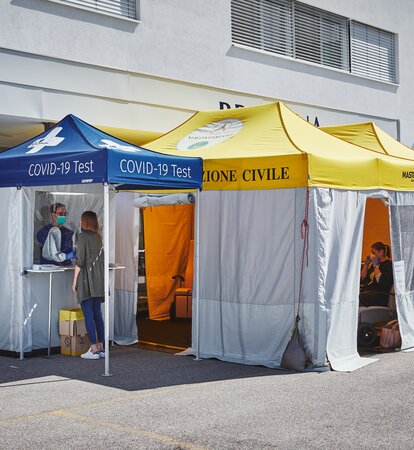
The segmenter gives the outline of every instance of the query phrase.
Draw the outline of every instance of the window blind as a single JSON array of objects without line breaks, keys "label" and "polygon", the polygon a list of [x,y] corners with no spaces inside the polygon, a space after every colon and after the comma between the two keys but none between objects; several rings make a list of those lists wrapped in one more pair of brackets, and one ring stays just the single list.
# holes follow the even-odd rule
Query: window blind
[{"label": "window blind", "polygon": [[348,22],[346,18],[311,7],[301,3],[295,3],[294,16],[295,42],[295,57],[302,60],[314,62],[323,65],[345,70],[349,70],[349,51]]},{"label": "window blind", "polygon": [[234,43],[305,61],[307,61],[384,81],[396,82],[395,34],[353,21],[348,18],[325,11],[294,0],[231,0],[232,28],[232,39]]},{"label": "window blind", "polygon": [[395,39],[394,34],[357,22],[351,22],[351,72],[357,74],[384,81],[396,82],[396,62]]},{"label": "window blind", "polygon": [[67,3],[75,4],[89,8],[94,10],[101,11],[109,13],[134,19],[136,18],[136,0],[62,0]]},{"label": "window blind", "polygon": [[293,43],[292,2],[281,0],[232,0],[232,31],[233,41],[237,43],[287,56],[293,56]]}]

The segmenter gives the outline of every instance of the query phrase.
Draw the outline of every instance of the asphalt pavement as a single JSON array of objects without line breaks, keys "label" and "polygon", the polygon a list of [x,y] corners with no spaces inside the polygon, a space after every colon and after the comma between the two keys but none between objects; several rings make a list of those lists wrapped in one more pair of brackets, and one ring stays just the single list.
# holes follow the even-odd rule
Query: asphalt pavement
[{"label": "asphalt pavement", "polygon": [[414,353],[397,352],[375,355],[378,361],[354,372],[295,373],[261,367],[227,363],[212,359],[197,361],[192,357],[128,347],[114,347],[111,351],[111,377],[103,377],[104,360],[94,361],[54,354],[50,359],[38,356],[22,360],[0,356],[0,449],[103,449],[329,449],[333,448],[346,449],[414,449]]}]

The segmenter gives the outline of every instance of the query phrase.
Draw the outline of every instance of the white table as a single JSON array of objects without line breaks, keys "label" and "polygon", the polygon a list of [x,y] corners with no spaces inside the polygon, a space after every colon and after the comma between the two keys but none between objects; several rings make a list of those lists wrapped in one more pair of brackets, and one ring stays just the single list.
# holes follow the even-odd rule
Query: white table
[{"label": "white table", "polygon": [[[49,285],[48,308],[48,348],[47,357],[50,358],[51,348],[51,328],[52,306],[52,292],[53,274],[56,273],[74,270],[74,266],[61,266],[49,267],[50,266],[37,269],[29,268],[24,271],[31,274],[49,274]],[[110,263],[109,270],[120,270],[125,269],[125,266]]]},{"label": "white table", "polygon": [[40,269],[26,269],[25,272],[32,274],[49,274],[49,287],[48,310],[48,348],[47,357],[50,358],[51,342],[51,326],[52,304],[52,291],[53,273],[65,272],[65,267],[61,266],[54,267],[44,267]]}]

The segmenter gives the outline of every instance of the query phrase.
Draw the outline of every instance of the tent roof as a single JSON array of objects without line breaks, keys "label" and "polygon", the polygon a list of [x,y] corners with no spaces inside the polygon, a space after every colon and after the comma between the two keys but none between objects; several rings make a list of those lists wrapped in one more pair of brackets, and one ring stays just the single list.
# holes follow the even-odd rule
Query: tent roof
[{"label": "tent roof", "polygon": [[339,126],[321,127],[322,130],[329,134],[347,142],[372,150],[378,153],[389,155],[396,157],[414,159],[414,150],[406,146],[395,139],[380,128],[373,122],[344,125]]},{"label": "tent roof", "polygon": [[165,155],[124,142],[93,127],[75,116],[70,114],[48,130],[24,143],[0,153],[0,187],[9,186],[38,186],[108,182],[113,184],[132,185],[138,188],[161,188],[184,189],[200,187],[202,175],[202,162],[200,158]]},{"label": "tent roof", "polygon": [[[157,151],[189,156],[194,155],[200,156],[204,159],[276,156],[294,154],[316,154],[328,156],[350,156],[350,152],[356,158],[364,158],[359,149],[355,148],[322,133],[315,127],[290,110],[282,103],[269,103],[264,105],[227,110],[197,112],[187,121],[178,127],[147,145],[147,147]],[[220,136],[226,132],[235,134],[227,139],[221,141]],[[196,130],[200,131],[194,136],[186,140],[186,136]],[[210,122],[228,121],[215,125]]]},{"label": "tent roof", "polygon": [[165,133],[142,130],[123,128],[114,127],[106,126],[96,126],[96,128],[119,139],[137,146],[143,146],[147,143],[152,141],[163,135]]},{"label": "tent roof", "polygon": [[204,172],[203,189],[260,189],[309,186],[321,186],[348,189],[371,189],[375,188],[410,189],[414,188],[406,179],[401,182],[401,172],[412,165],[412,159],[397,159],[348,143],[329,135],[306,121],[279,102],[250,107],[227,110],[199,112],[177,128],[146,145],[147,148],[172,155],[199,156],[204,159]]}]

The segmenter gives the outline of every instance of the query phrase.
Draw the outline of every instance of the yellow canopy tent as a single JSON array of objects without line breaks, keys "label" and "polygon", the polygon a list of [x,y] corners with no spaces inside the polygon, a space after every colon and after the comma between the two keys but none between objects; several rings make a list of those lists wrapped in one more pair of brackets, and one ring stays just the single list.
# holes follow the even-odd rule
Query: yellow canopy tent
[{"label": "yellow canopy tent", "polygon": [[111,135],[120,139],[138,146],[143,146],[147,143],[154,140],[162,135],[162,133],[140,130],[135,130],[122,128],[103,126],[97,126],[95,127]]},{"label": "yellow canopy tent", "polygon": [[384,188],[398,190],[409,190],[413,188],[409,180],[401,175],[405,172],[411,170],[414,157],[407,152],[399,151],[395,158],[390,157],[384,152],[375,152],[336,139],[324,133],[298,116],[282,103],[272,103],[258,106],[228,110],[198,112],[182,125],[145,146],[150,149],[175,155],[196,156],[202,157],[204,161],[204,171],[203,190],[212,190],[267,189],[311,186],[330,187],[342,189],[367,189]]},{"label": "yellow canopy tent", "polygon": [[[300,312],[300,327],[305,343],[309,367],[318,368],[326,365],[326,354],[333,369],[350,371],[373,361],[358,357],[356,345],[358,314],[359,275],[366,198],[386,196],[392,206],[393,224],[406,220],[401,208],[414,204],[414,184],[404,175],[414,168],[414,159],[408,154],[392,156],[342,141],[309,124],[280,102],[239,109],[199,112],[177,128],[146,145],[149,149],[173,155],[202,157],[204,162],[203,190],[199,199],[199,291],[194,303],[192,344],[195,353],[203,357],[216,357],[224,360],[278,367],[289,338],[296,311]],[[402,280],[397,300],[404,349],[414,346],[414,283],[408,275],[414,272],[414,262],[405,255],[408,248],[414,254],[414,236],[404,235],[404,242],[396,228],[391,230],[394,241],[391,246],[404,250],[392,256],[406,261],[406,278]],[[303,244],[300,239],[305,210],[309,210],[309,241],[305,249],[305,270],[301,271]],[[409,303],[404,295],[413,291]]]},{"label": "yellow canopy tent", "polygon": [[414,150],[398,141],[384,131],[373,122],[361,123],[326,127],[321,127],[320,129],[333,136],[342,140],[376,152],[381,154],[388,155],[400,158],[414,159]]},{"label": "yellow canopy tent", "polygon": [[[399,158],[403,158],[414,159],[414,150],[395,139],[384,131],[373,122],[365,122],[363,123],[341,125],[319,128],[323,131],[342,140],[376,152],[381,154],[390,155]],[[372,243],[378,241],[389,242],[390,236],[389,228],[388,213],[386,206],[378,199],[372,199],[367,203],[366,220],[366,225],[364,233],[363,251],[363,255],[368,254]],[[414,180],[414,172],[407,171],[401,175],[408,180]]]}]

